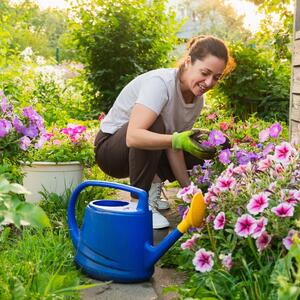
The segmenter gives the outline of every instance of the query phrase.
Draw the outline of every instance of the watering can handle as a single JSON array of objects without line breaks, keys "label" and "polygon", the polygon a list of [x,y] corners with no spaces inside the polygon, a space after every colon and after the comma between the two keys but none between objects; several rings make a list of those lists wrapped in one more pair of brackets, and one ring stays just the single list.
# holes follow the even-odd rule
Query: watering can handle
[{"label": "watering can handle", "polygon": [[68,224],[70,233],[72,240],[73,244],[76,249],[78,244],[79,238],[79,231],[78,226],[76,220],[75,212],[76,202],[81,191],[87,187],[91,186],[95,186],[118,189],[129,192],[137,196],[138,200],[137,211],[149,211],[148,202],[148,196],[146,192],[142,189],[123,184],[111,182],[94,180],[87,180],[78,185],[72,193],[68,206]]}]

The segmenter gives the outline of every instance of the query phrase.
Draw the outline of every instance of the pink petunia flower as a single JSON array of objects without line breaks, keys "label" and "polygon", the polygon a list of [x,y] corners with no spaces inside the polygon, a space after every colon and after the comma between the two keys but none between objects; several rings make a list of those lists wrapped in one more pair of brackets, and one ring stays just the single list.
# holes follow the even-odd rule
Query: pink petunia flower
[{"label": "pink petunia flower", "polygon": [[227,255],[222,254],[218,257],[221,259],[221,262],[224,268],[229,272],[233,265],[232,254],[230,253]]},{"label": "pink petunia flower", "polygon": [[210,251],[206,251],[203,247],[196,252],[192,262],[195,267],[196,270],[202,273],[211,271],[212,268],[214,264],[213,257],[214,257],[214,253]]},{"label": "pink petunia flower", "polygon": [[293,243],[293,237],[296,233],[298,237],[300,236],[299,232],[293,229],[291,229],[290,231],[289,229],[288,235],[282,240],[283,244],[288,251],[291,247]]},{"label": "pink petunia flower", "polygon": [[231,154],[230,149],[226,148],[228,149],[225,149],[221,151],[220,152],[218,157],[220,162],[225,165],[229,164],[231,162],[230,158]]},{"label": "pink petunia flower", "polygon": [[194,234],[192,237],[183,243],[182,242],[181,247],[183,250],[188,249],[192,249],[196,244],[197,239],[199,239],[200,235],[198,234]]},{"label": "pink petunia flower", "polygon": [[214,229],[216,230],[220,230],[224,228],[226,220],[225,213],[223,212],[219,212],[214,221]]},{"label": "pink petunia flower", "polygon": [[190,203],[193,196],[195,194],[200,191],[194,184],[192,181],[191,184],[188,186],[181,189],[177,194],[177,198],[182,198],[184,202],[189,203]]},{"label": "pink petunia flower", "polygon": [[235,225],[235,231],[237,235],[242,237],[246,237],[252,234],[253,234],[254,231],[256,227],[256,221],[251,215],[245,214],[238,218],[238,219]]},{"label": "pink petunia flower", "polygon": [[262,143],[268,140],[269,138],[269,127],[268,129],[262,130],[259,134],[259,141]]},{"label": "pink petunia flower", "polygon": [[271,211],[275,213],[277,216],[282,218],[289,217],[293,216],[294,212],[294,207],[290,204],[288,202],[285,202],[281,203],[277,206],[272,208]]},{"label": "pink petunia flower", "polygon": [[272,165],[273,163],[269,155],[268,157],[259,161],[257,165],[258,165],[258,170],[262,171],[263,172],[267,171]]},{"label": "pink petunia flower", "polygon": [[263,192],[253,196],[250,200],[248,204],[247,203],[247,208],[249,212],[250,213],[254,215],[255,215],[262,212],[267,206],[268,208],[268,194]]},{"label": "pink petunia flower", "polygon": [[206,117],[206,119],[211,120],[213,120],[217,118],[217,114],[214,112],[210,114]]},{"label": "pink petunia flower", "polygon": [[280,124],[278,123],[273,124],[271,127],[270,125],[269,132],[270,137],[274,138],[278,138],[278,137],[282,131],[282,128]]},{"label": "pink petunia flower", "polygon": [[282,142],[281,144],[276,146],[275,149],[274,157],[278,160],[283,163],[286,163],[290,161],[290,158],[293,153],[293,149],[291,145],[290,144],[286,142]]},{"label": "pink petunia flower", "polygon": [[234,178],[230,177],[219,177],[216,186],[222,191],[226,191],[234,188],[236,184],[236,180]]},{"label": "pink petunia flower", "polygon": [[271,236],[265,231],[257,238],[256,243],[256,245],[259,252],[263,251],[269,244],[271,240]]},{"label": "pink petunia flower", "polygon": [[268,222],[268,219],[264,217],[260,218],[260,219],[256,221],[256,226],[252,235],[253,238],[256,239],[261,236],[261,235],[265,230],[265,228]]}]

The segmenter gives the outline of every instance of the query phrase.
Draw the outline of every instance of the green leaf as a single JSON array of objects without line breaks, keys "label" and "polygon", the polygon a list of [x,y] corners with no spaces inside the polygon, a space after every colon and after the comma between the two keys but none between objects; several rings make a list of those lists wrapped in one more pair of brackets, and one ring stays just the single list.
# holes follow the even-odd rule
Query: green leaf
[{"label": "green leaf", "polygon": [[22,202],[17,208],[17,212],[21,219],[21,221],[24,221],[35,227],[51,227],[49,219],[46,214],[42,208],[27,202]]},{"label": "green leaf", "polygon": [[31,193],[27,190],[21,185],[16,183],[12,183],[11,185],[10,183],[10,191],[17,194],[29,194]]}]

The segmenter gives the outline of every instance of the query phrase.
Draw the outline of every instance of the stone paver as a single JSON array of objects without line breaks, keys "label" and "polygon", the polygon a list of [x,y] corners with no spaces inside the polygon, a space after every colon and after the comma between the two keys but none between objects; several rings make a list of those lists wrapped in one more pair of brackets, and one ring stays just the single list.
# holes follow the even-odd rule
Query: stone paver
[{"label": "stone paver", "polygon": [[[176,271],[175,269],[163,268],[156,266],[155,271],[150,281],[141,283],[127,284],[111,283],[105,286],[96,287],[85,290],[82,291],[82,299],[85,300],[159,300],[170,300],[177,296],[175,293],[171,293],[163,294],[162,292],[163,288],[173,284],[181,284],[184,280],[184,276]],[[177,226],[181,219],[174,207],[174,202],[175,196],[178,190],[177,188],[166,188],[166,193],[171,205],[171,209],[161,212],[166,216],[170,223],[170,228],[158,230],[154,230],[154,246],[158,243],[172,230]],[[129,200],[131,195],[127,192],[119,191],[116,198],[120,200]],[[100,281],[93,280],[92,283],[97,283]]]}]

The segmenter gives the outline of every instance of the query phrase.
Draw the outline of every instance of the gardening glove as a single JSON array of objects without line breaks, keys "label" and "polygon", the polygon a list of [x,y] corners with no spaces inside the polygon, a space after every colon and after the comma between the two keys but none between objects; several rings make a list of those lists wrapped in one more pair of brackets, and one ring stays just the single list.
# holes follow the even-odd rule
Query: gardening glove
[{"label": "gardening glove", "polygon": [[172,149],[177,150],[182,150],[187,152],[200,159],[212,159],[216,153],[215,149],[202,146],[199,142],[196,141],[195,137],[199,135],[200,131],[201,130],[190,130],[179,133],[175,132],[172,136]]}]

